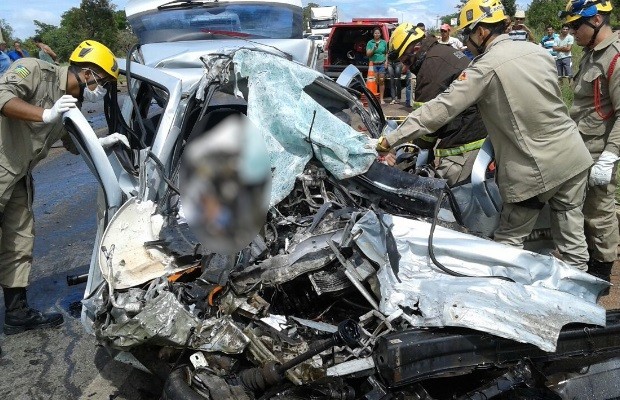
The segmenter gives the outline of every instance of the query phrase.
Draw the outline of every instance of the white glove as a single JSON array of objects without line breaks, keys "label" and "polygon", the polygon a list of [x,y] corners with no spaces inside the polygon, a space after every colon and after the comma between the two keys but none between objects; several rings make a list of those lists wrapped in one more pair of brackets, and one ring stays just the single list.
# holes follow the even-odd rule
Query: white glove
[{"label": "white glove", "polygon": [[589,179],[589,186],[602,186],[606,185],[610,183],[612,178],[612,173],[615,162],[619,160],[620,158],[614,154],[608,151],[603,151],[594,165],[591,167]]},{"label": "white glove", "polygon": [[118,143],[121,143],[128,148],[130,148],[130,146],[127,137],[118,133],[114,133],[105,137],[99,138],[99,141],[102,147],[105,149],[109,148],[113,146]]},{"label": "white glove", "polygon": [[63,113],[67,111],[71,108],[76,108],[77,99],[70,95],[64,95],[55,102],[54,106],[50,109],[46,109],[43,111],[42,118],[43,122],[47,124],[57,121]]}]

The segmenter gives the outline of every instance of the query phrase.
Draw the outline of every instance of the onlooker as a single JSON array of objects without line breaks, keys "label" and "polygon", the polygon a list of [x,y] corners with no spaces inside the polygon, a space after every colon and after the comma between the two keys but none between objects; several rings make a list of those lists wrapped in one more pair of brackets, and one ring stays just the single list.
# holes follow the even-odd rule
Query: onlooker
[{"label": "onlooker", "polygon": [[12,61],[8,55],[6,48],[6,43],[4,42],[0,42],[0,75],[4,73],[9,67]]},{"label": "onlooker", "polygon": [[369,58],[369,61],[373,62],[374,66],[374,71],[376,76],[379,93],[379,99],[381,104],[385,104],[384,100],[385,80],[385,76],[387,65],[387,43],[381,36],[381,30],[378,26],[373,29],[373,38],[367,44],[366,49],[366,53]]},{"label": "onlooker", "polygon": [[388,76],[390,80],[390,93],[392,100],[389,104],[395,104],[400,103],[402,89],[401,80],[402,70],[403,66],[401,62],[397,60],[391,61],[388,60],[388,64],[387,68]]},{"label": "onlooker", "polygon": [[46,61],[50,63],[55,63],[57,59],[56,53],[46,44],[44,44],[40,36],[34,36],[33,40],[35,44],[39,49],[39,59]]},{"label": "onlooker", "polygon": [[553,50],[557,52],[556,59],[556,63],[559,81],[561,85],[563,80],[565,77],[570,85],[573,77],[572,68],[572,46],[574,42],[574,37],[569,32],[569,26],[565,23],[561,29],[560,35],[554,42]]},{"label": "onlooker", "polygon": [[412,91],[416,89],[414,83],[416,78],[411,72],[408,66],[403,65],[403,70],[406,75],[405,102],[405,106],[409,108],[413,107]]},{"label": "onlooker", "polygon": [[589,184],[583,209],[585,220],[585,232],[590,256],[588,272],[609,281],[612,266],[617,257],[617,248],[619,241],[619,231],[616,217],[614,198],[617,183],[615,175],[620,152],[620,74],[617,63],[620,54],[620,39],[610,26],[611,2],[571,1],[564,12],[565,22],[574,33],[575,42],[585,50],[573,85],[574,91],[574,98],[570,113],[572,118],[576,121],[583,140],[595,162],[590,171]]},{"label": "onlooker", "polygon": [[[473,104],[477,106],[495,151],[497,183],[503,202],[499,225],[494,235],[495,240],[522,248],[524,240],[532,231],[543,204],[548,203],[551,210],[551,232],[560,255],[566,262],[582,270],[587,270],[588,253],[584,235],[582,205],[592,159],[580,136],[575,122],[570,118],[555,79],[555,63],[540,46],[530,46],[514,42],[505,33],[504,7],[499,0],[469,0],[461,9],[458,19],[467,46],[477,57],[446,90],[411,113],[395,131],[387,130],[377,143],[378,151],[390,150],[391,146],[431,134],[448,123]],[[399,58],[404,65],[411,64],[414,57],[414,46],[409,44],[406,49],[399,49]]]},{"label": "onlooker", "polygon": [[[26,293],[32,262],[34,238],[34,224],[32,208],[32,170],[47,154],[52,145],[61,138],[67,148],[77,153],[62,125],[61,115],[71,108],[75,108],[78,101],[96,101],[106,94],[105,86],[116,81],[119,71],[114,55],[106,46],[94,41],[84,41],[75,49],[70,58],[71,65],[61,67],[33,58],[25,58],[11,64],[10,68],[0,77],[0,283],[3,290],[6,311],[5,316],[4,333],[8,335],[29,330],[56,326],[63,323],[63,316],[58,313],[42,313],[28,305]],[[101,139],[102,145],[122,141],[118,134]]]},{"label": "onlooker", "polygon": [[548,50],[551,56],[555,58],[557,54],[553,48],[555,41],[559,36],[554,30],[553,26],[550,25],[546,27],[546,35],[541,38],[540,44],[542,47]]},{"label": "onlooker", "polygon": [[22,58],[29,57],[30,57],[30,55],[28,51],[24,49],[22,49],[21,44],[19,41],[15,41],[14,44],[14,49],[8,52],[8,54],[11,59],[11,60],[15,61]]},{"label": "onlooker", "polygon": [[[399,54],[398,49],[402,50],[413,46],[414,52],[413,57],[406,59],[416,77],[417,83],[415,91],[416,104],[428,102],[447,89],[454,80],[458,78],[470,62],[461,51],[448,46],[443,45],[433,36],[425,37],[421,30],[415,30],[414,24],[404,23],[398,26],[392,34],[389,45],[390,49],[390,58],[398,60]],[[438,129],[434,133],[425,135],[413,142],[421,148],[433,150],[437,163],[436,173],[439,177],[446,179],[449,186],[466,181],[470,177],[475,158],[487,135],[486,130],[476,106],[472,105],[457,116],[450,122]]]},{"label": "onlooker", "polygon": [[525,12],[522,10],[516,10],[514,17],[514,23],[508,33],[510,38],[515,41],[530,41],[536,43],[535,39],[530,29],[524,24],[525,20]]},{"label": "onlooker", "polygon": [[463,44],[460,40],[455,37],[450,36],[451,28],[449,24],[446,23],[441,25],[440,30],[440,38],[438,43],[451,46],[455,49],[460,50],[464,48]]}]

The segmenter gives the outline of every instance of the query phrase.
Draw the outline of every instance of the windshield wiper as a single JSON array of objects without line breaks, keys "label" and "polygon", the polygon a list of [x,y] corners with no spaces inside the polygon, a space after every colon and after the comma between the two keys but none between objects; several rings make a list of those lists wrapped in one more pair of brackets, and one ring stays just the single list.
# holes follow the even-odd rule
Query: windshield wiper
[{"label": "windshield wiper", "polygon": [[198,7],[202,7],[206,6],[210,4],[214,4],[219,3],[219,0],[173,0],[173,1],[161,5],[156,8],[159,10],[168,9],[172,9],[177,8],[177,9]]},{"label": "windshield wiper", "polygon": [[235,38],[247,38],[253,36],[253,35],[247,33],[235,31],[221,30],[214,30],[206,28],[202,28],[200,31],[206,34],[210,34],[215,36],[219,36]]}]

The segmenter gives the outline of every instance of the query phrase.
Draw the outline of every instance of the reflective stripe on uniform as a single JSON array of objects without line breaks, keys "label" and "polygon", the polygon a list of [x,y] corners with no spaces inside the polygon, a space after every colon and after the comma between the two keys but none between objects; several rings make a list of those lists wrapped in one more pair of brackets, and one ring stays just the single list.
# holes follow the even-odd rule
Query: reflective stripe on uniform
[{"label": "reflective stripe on uniform", "polygon": [[459,146],[451,148],[443,149],[435,149],[434,153],[436,157],[444,157],[458,155],[474,150],[481,148],[485,140],[486,139],[482,139],[472,142]]}]

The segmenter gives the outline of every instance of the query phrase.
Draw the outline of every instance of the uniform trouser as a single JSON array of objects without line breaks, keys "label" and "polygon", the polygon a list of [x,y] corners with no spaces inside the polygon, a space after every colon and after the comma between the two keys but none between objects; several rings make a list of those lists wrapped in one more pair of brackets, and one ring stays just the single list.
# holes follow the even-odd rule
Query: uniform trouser
[{"label": "uniform trouser", "polygon": [[476,157],[479,151],[478,149],[461,154],[443,157],[440,158],[437,166],[436,171],[439,177],[447,180],[448,186],[454,186],[455,184],[463,181],[470,177]]},{"label": "uniform trouser", "polygon": [[[618,224],[616,216],[615,197],[615,193],[617,186],[617,181],[616,176],[617,164],[613,170],[611,183],[605,186],[591,186],[586,189],[586,197],[583,209],[585,221],[585,233],[588,246],[592,259],[603,262],[612,262],[616,260],[617,256],[617,248],[620,238]],[[585,141],[594,161],[598,160],[604,146],[604,142],[602,138],[594,138]]]},{"label": "uniform trouser", "polygon": [[[0,223],[0,287],[27,287],[31,268],[34,240],[34,219],[33,214],[29,207],[29,199],[27,189],[27,181],[25,177],[12,183],[0,196],[0,212],[2,216]],[[9,173],[0,167],[0,175]],[[0,181],[6,182],[5,176],[0,177]]]},{"label": "uniform trouser", "polygon": [[549,203],[550,208],[551,232],[556,246],[563,260],[579,269],[586,270],[589,257],[584,231],[584,215],[582,210],[587,182],[588,170],[586,170],[556,187],[525,202],[517,203],[503,203],[499,226],[494,235],[494,239],[499,242],[519,247],[523,247],[524,240],[532,231],[535,225],[542,206],[538,207],[530,205]]},{"label": "uniform trouser", "polygon": [[616,180],[612,178],[612,182],[605,186],[591,186],[586,189],[586,197],[583,209],[585,221],[585,231],[588,247],[594,260],[605,262],[612,262],[616,260],[617,256],[617,249],[619,241],[619,232],[615,201]]}]

